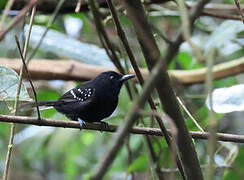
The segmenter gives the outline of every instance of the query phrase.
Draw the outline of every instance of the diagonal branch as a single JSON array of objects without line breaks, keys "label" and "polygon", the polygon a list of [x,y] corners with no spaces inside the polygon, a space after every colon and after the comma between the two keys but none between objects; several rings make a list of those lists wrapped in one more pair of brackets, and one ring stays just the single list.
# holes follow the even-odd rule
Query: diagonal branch
[{"label": "diagonal branch", "polygon": [[138,112],[145,104],[147,100],[155,86],[156,82],[158,82],[160,78],[162,65],[164,64],[163,61],[159,60],[151,72],[151,73],[144,85],[143,88],[142,92],[138,98],[134,103],[134,105],[128,115],[124,122],[120,127],[118,130],[118,132],[114,137],[114,139],[110,148],[104,157],[100,162],[95,170],[94,176],[92,178],[93,180],[98,179],[102,179],[109,167],[115,159],[116,155],[120,150],[123,144],[125,138],[133,126],[135,122],[138,118]]},{"label": "diagonal branch", "polygon": [[16,15],[6,28],[0,31],[0,41],[4,38],[5,34],[11,30],[15,25],[19,23],[21,19],[25,17],[26,13],[35,5],[37,4],[38,0],[32,0],[18,13],[20,14]]},{"label": "diagonal branch", "polygon": [[[137,0],[132,1],[124,0],[123,2],[128,16],[132,22],[136,32],[138,40],[147,63],[149,69],[152,70],[152,69],[158,61],[164,61],[159,72],[160,77],[156,83],[156,88],[161,102],[164,108],[164,110],[173,120],[178,130],[177,143],[179,151],[185,171],[189,179],[197,179],[201,180],[203,177],[198,159],[192,142],[189,136],[189,134],[175,96],[172,88],[170,82],[167,70],[166,60],[169,62],[177,53],[180,45],[183,41],[182,33],[180,31],[176,39],[171,45],[170,43],[164,58],[160,55],[159,49],[153,36],[144,11],[141,1]],[[208,0],[199,0],[196,6],[191,9],[190,13],[189,23],[191,27],[196,18],[200,15],[201,11]]]},{"label": "diagonal branch", "polygon": [[[107,0],[108,5],[110,9],[111,13],[113,17],[114,22],[116,26],[118,36],[119,36],[123,44],[131,63],[133,68],[135,72],[139,82],[142,87],[144,83],[144,79],[140,70],[137,64],[136,60],[130,47],[126,36],[119,21],[116,11],[113,4],[111,0]],[[174,149],[173,149],[171,140],[169,134],[168,134],[166,129],[161,118],[157,116],[155,116],[155,118],[158,124],[164,135],[166,141],[173,155],[174,153]],[[177,165],[183,178],[184,180],[185,178],[183,170],[183,169],[178,156],[176,158]],[[151,96],[149,96],[148,101],[149,104],[151,109],[156,111],[156,107]],[[159,170],[158,171],[158,166],[156,166],[156,171],[158,175],[158,177],[161,177],[162,176]],[[149,147],[149,151],[150,149],[150,142],[148,143]],[[154,159],[154,155],[152,155],[152,159]],[[150,138],[146,137],[146,141],[147,140]]]},{"label": "diagonal branch", "polygon": [[[19,41],[16,35],[15,38],[17,45],[22,61],[23,65],[27,75],[28,80],[30,84],[34,95],[35,103],[37,109],[38,119],[41,120],[41,117],[39,108],[37,100],[37,95],[33,84],[31,78],[29,74],[28,68],[25,62],[25,59],[21,51],[21,49]],[[35,7],[34,8],[35,10]]]}]

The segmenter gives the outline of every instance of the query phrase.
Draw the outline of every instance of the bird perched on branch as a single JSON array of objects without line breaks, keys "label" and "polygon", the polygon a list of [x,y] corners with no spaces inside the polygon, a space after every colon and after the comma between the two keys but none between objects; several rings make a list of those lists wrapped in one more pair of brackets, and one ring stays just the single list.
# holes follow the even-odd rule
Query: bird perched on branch
[{"label": "bird perched on branch", "polygon": [[[53,106],[58,112],[62,113],[72,120],[79,121],[81,129],[87,122],[100,122],[107,126],[108,124],[101,120],[110,116],[116,108],[118,103],[118,96],[121,88],[124,82],[129,79],[130,79],[136,76],[133,74],[129,74],[125,75],[119,74],[113,71],[107,71],[109,72],[104,72],[100,74],[92,80],[88,81],[77,87],[70,90],[57,100],[41,101],[37,102],[39,106]],[[31,102],[33,107],[36,103]]]}]

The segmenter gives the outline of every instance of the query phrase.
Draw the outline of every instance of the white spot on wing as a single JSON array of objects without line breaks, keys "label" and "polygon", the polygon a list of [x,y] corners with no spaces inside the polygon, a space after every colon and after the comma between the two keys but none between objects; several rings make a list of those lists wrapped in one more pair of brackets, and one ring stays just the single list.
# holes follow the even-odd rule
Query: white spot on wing
[{"label": "white spot on wing", "polygon": [[91,97],[92,93],[92,89],[91,88],[85,89],[83,89],[77,88],[77,90],[75,93],[74,89],[70,90],[70,92],[74,99],[76,99],[83,102],[84,101],[90,97]]},{"label": "white spot on wing", "polygon": [[70,91],[70,92],[73,96],[76,100],[76,96],[73,90]]}]

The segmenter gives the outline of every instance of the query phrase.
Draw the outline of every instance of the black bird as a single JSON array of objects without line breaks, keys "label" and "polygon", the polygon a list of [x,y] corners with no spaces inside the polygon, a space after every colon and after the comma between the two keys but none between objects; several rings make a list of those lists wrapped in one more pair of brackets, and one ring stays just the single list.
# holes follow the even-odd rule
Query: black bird
[{"label": "black bird", "polygon": [[108,71],[100,74],[92,80],[88,81],[77,87],[70,90],[57,100],[45,101],[39,101],[38,104],[40,106],[53,106],[58,112],[62,113],[72,120],[79,121],[81,129],[87,122],[100,122],[107,126],[107,124],[101,120],[110,116],[113,112],[117,106],[118,102],[118,96],[121,88],[124,82],[129,79],[130,79],[136,76],[133,74],[129,74],[125,75],[119,74],[113,71]]}]

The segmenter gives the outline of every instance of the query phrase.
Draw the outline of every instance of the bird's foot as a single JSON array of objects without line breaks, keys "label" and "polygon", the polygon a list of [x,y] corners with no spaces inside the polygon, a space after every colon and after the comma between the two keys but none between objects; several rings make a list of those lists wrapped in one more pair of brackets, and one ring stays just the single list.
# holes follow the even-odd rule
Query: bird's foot
[{"label": "bird's foot", "polygon": [[80,132],[85,126],[86,128],[86,122],[83,120],[79,118],[77,118],[80,124]]},{"label": "bird's foot", "polygon": [[107,122],[101,121],[100,122],[102,127],[101,131],[102,133],[104,129],[105,130],[109,129],[109,124]]}]

